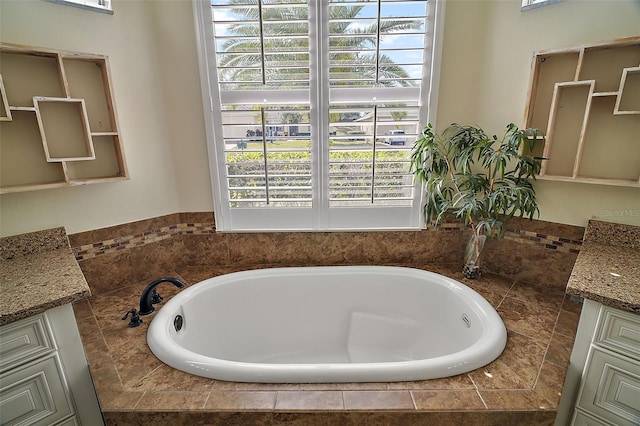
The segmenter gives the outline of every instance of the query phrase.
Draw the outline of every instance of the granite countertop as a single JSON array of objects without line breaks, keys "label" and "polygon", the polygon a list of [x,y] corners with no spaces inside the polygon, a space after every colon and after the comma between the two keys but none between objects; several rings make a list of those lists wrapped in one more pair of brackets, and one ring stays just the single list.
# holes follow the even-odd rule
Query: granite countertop
[{"label": "granite countertop", "polygon": [[567,285],[567,293],[596,301],[608,306],[633,312],[640,313],[640,226],[623,225],[591,220],[588,225],[585,234],[585,241],[578,256]]},{"label": "granite countertop", "polygon": [[0,326],[47,310],[59,306],[86,298],[90,295],[89,287],[70,247],[64,227],[20,235],[0,239]]}]

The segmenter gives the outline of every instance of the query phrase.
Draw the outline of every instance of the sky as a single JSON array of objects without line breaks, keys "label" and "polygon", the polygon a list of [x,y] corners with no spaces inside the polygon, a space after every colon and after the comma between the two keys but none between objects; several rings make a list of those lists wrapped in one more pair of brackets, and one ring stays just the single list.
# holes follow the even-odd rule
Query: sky
[{"label": "sky", "polygon": [[[417,32],[424,33],[424,26],[419,30],[409,30],[404,33],[396,33],[392,35],[386,35],[381,38],[380,45],[381,52],[391,59],[395,64],[403,64],[406,72],[412,77],[418,79],[422,77],[422,65],[424,61],[422,48],[424,44],[424,34],[414,34]],[[425,19],[427,12],[427,1],[411,1],[381,0],[380,7],[380,15],[381,19],[396,17],[415,17]],[[212,0],[214,21],[219,21],[214,26],[217,36],[225,36],[229,34],[228,23],[246,19],[245,17],[234,13],[232,9],[223,7],[214,7],[216,6],[232,4],[232,0]],[[378,15],[378,2],[374,0],[370,5],[365,5],[356,17],[360,20],[351,23],[348,29],[352,32],[357,32],[375,23]],[[336,1],[329,3],[342,6],[349,3]],[[220,40],[216,46],[218,51],[222,50],[222,43]],[[290,3],[300,5],[302,0],[291,0]],[[268,0],[263,3],[268,4]]]}]

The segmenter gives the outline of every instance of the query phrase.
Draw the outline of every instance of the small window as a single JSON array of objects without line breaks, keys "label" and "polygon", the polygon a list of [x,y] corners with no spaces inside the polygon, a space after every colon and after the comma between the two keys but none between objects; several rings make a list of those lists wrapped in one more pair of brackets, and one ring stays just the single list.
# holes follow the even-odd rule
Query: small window
[{"label": "small window", "polygon": [[523,11],[547,5],[556,3],[561,1],[563,0],[522,0],[521,10]]},{"label": "small window", "polygon": [[113,14],[112,7],[112,0],[46,0],[56,3],[75,7],[84,8],[84,9]]}]

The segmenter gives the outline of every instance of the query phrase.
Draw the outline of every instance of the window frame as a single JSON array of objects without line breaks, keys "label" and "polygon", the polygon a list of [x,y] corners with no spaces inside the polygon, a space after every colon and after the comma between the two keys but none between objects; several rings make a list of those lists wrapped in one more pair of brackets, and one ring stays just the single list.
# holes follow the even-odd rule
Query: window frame
[{"label": "window frame", "polygon": [[[419,183],[415,184],[413,206],[329,207],[329,175],[320,169],[329,162],[329,144],[312,144],[311,150],[313,181],[313,207],[307,208],[286,207],[268,208],[237,208],[230,212],[223,175],[219,170],[224,170],[225,164],[224,154],[214,141],[222,139],[222,126],[214,124],[214,114],[220,113],[221,104],[215,100],[220,98],[213,44],[213,26],[211,22],[211,0],[192,0],[193,7],[205,126],[213,201],[217,230],[234,232],[251,231],[347,231],[421,229],[424,225],[422,212],[423,194]],[[445,5],[445,0],[432,0],[428,2],[428,18],[426,32],[433,39],[426,47],[425,72],[428,72],[428,88],[421,90],[421,108],[419,128],[436,120]],[[310,88],[311,104],[320,106],[311,113],[310,121],[316,132],[318,140],[329,140],[329,121],[321,122],[322,110],[329,111],[329,87],[320,83],[324,79],[328,79],[328,64],[320,63],[321,76],[311,72]],[[318,36],[324,48],[328,49],[328,34],[323,34],[325,27],[320,23],[328,17],[321,16],[316,20],[313,13],[327,9],[311,7],[309,20],[317,24],[310,27],[310,37]],[[317,58],[322,61],[322,55],[311,55]]]},{"label": "window frame", "polygon": [[540,7],[549,5],[557,3],[562,1],[564,0],[522,0],[521,5],[521,11],[525,11],[535,9]]},{"label": "window frame", "polygon": [[[83,9],[96,12],[114,15],[114,12],[112,8],[112,4],[113,0],[45,0],[50,2],[59,4]],[[102,2],[104,5],[99,4]]]}]

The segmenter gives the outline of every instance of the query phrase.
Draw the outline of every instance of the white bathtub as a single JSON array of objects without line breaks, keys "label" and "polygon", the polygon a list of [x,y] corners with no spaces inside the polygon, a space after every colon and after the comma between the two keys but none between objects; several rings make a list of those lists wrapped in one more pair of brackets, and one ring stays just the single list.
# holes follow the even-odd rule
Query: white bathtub
[{"label": "white bathtub", "polygon": [[227,381],[277,383],[377,382],[421,380],[457,375],[487,365],[501,354],[506,344],[506,331],[500,316],[484,298],[463,284],[438,274],[410,268],[375,266],[340,266],[266,269],[240,272],[211,278],[185,289],[160,308],[149,327],[147,341],[153,353],[166,364],[192,374]]}]

